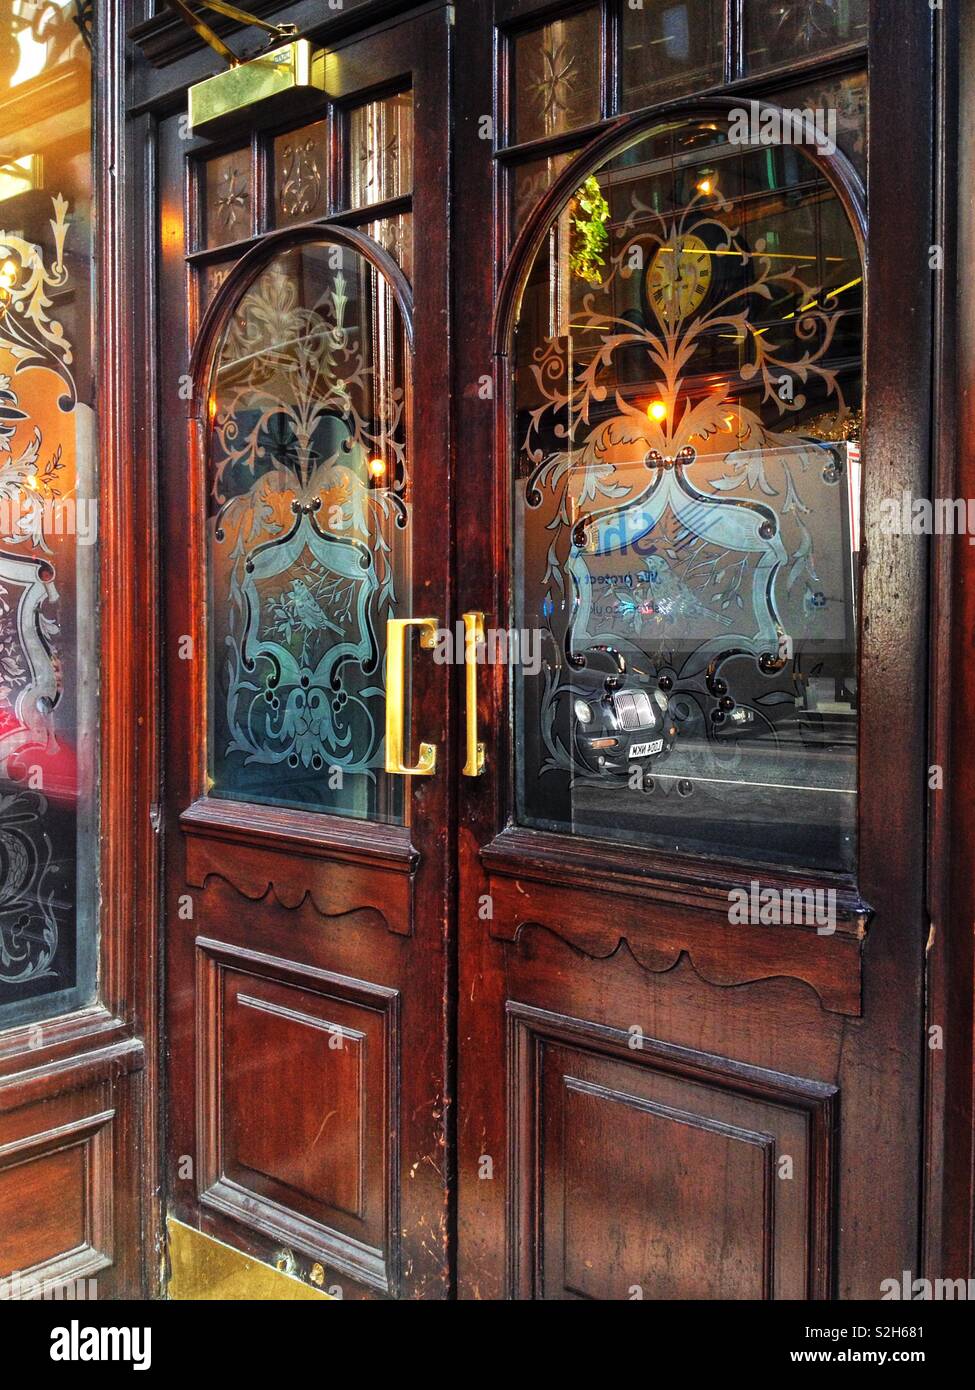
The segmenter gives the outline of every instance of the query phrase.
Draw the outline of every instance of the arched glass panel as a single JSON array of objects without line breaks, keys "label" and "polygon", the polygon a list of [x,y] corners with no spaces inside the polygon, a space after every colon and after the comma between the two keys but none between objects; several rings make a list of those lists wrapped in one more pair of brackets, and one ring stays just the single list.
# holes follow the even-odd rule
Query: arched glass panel
[{"label": "arched glass panel", "polygon": [[586,178],[556,221],[534,262],[520,308],[514,345],[513,590],[517,626],[541,632],[539,670],[523,663],[514,673],[518,819],[524,824],[687,852],[849,870],[855,855],[857,699],[856,575],[859,538],[863,281],[857,241],[839,197],[803,147],[735,145],[716,121],[657,127]]},{"label": "arched glass panel", "polygon": [[208,444],[209,698],[209,766],[212,795],[396,822],[403,815],[402,789],[383,770],[385,629],[388,616],[408,616],[411,587],[408,458],[408,354],[402,315],[389,283],[360,252],[322,239],[275,257],[245,292],[229,319],[215,357],[209,400]]}]

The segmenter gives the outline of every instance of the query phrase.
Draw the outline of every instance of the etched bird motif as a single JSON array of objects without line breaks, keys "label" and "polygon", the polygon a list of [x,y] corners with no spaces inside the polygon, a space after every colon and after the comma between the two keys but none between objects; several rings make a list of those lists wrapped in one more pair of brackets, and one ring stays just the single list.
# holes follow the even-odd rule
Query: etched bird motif
[{"label": "etched bird motif", "polygon": [[296,578],[292,583],[289,595],[290,606],[305,628],[309,631],[326,628],[341,636],[341,629],[331,621],[304,581]]}]

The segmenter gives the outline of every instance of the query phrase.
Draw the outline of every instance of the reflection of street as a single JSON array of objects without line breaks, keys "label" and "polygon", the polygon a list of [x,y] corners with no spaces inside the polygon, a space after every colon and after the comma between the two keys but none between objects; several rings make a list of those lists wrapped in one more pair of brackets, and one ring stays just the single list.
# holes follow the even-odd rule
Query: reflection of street
[{"label": "reflection of street", "polygon": [[[703,739],[687,735],[675,748],[666,765],[661,763],[656,770],[661,776],[694,778],[695,783],[722,787],[730,777],[734,785],[759,791],[791,790],[849,795],[855,791],[856,762],[852,747],[819,747],[810,751],[797,729],[777,732],[775,748],[759,740],[731,742],[717,748]],[[727,775],[722,772],[722,762],[727,766]],[[706,763],[707,773],[699,771]]]},{"label": "reflection of street", "polygon": [[[812,750],[802,743],[797,729],[778,736],[777,746],[746,740],[721,746],[687,733],[669,756],[656,761],[641,790],[620,780],[601,785],[577,781],[572,788],[572,822],[575,833],[617,837],[666,850],[770,859],[782,863],[818,862],[839,867],[847,861],[855,825],[856,759],[853,746],[820,746]],[[779,849],[770,847],[768,829],[774,825]]]}]

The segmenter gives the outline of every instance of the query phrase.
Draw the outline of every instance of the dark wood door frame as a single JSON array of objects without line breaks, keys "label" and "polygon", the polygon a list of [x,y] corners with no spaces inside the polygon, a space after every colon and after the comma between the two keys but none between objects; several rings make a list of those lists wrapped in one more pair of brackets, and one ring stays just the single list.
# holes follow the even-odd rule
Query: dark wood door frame
[{"label": "dark wood door frame", "polygon": [[[959,73],[975,71],[972,27],[962,25],[955,6],[930,15],[926,6],[905,6],[894,19],[885,3],[872,4],[870,87],[872,316],[889,325],[889,333],[873,335],[868,364],[873,409],[890,423],[870,444],[891,490],[924,483],[933,430],[931,411],[932,306],[939,305],[936,496],[975,495],[975,468],[968,445],[973,435],[961,386],[975,368],[971,295],[956,320],[957,268],[974,238],[964,193],[971,186],[972,142],[967,113],[975,108],[975,92],[959,85]],[[889,806],[924,807],[924,789],[916,768],[907,776],[893,764],[880,723],[865,732],[864,761],[875,769],[870,802],[885,809],[863,841],[882,878],[862,888],[881,916],[885,902],[905,908],[882,941],[870,946],[896,976],[899,955],[919,970],[928,933],[918,929],[920,884],[930,886],[927,1023],[952,1029],[952,1046],[938,1053],[917,1044],[927,1070],[923,1274],[966,1278],[972,1257],[972,1001],[975,979],[969,923],[973,859],[971,720],[957,676],[975,614],[975,573],[968,548],[935,542],[932,585],[938,601],[931,633],[931,761],[946,767],[946,792],[929,797],[932,834],[926,856],[908,812],[896,812],[904,833],[891,834]],[[493,111],[494,18],[489,0],[466,0],[458,7],[454,53],[463,82],[455,85],[453,187],[456,200],[452,256],[465,270],[454,278],[453,312],[465,328],[452,353],[451,384],[454,407],[453,456],[463,440],[464,471],[473,472],[472,440],[484,467],[492,461],[485,444],[492,410],[477,386],[491,372],[490,323],[496,275],[507,254],[494,230],[491,256],[482,254],[485,229],[495,227],[490,153],[478,131],[479,118]],[[206,53],[164,14],[133,29],[125,176],[132,194],[124,246],[110,253],[123,285],[132,285],[133,358],[148,365],[131,386],[133,457],[144,461],[147,479],[156,473],[154,402],[162,365],[154,330],[153,274],[158,183],[153,147],[159,117],[184,105],[186,85],[209,69]],[[898,600],[910,617],[906,626],[892,617],[870,637],[889,690],[916,689],[925,647],[926,572],[919,555]],[[460,1172],[459,1233],[467,1253],[467,1293],[500,1288],[500,1273],[485,1281],[468,1271],[501,1269],[502,1192],[485,1184],[471,1201],[472,1176]],[[463,529],[456,609],[501,605],[495,552],[486,527],[470,520]],[[479,849],[502,823],[499,788],[479,782],[459,834],[460,864],[478,873]],[[149,903],[138,932],[137,972],[144,984],[139,1012],[151,1038],[157,958],[153,903]],[[151,680],[142,672],[138,803],[148,809],[154,798]],[[348,0],[343,16],[320,27],[323,37],[384,18],[408,5]],[[142,904],[155,862],[141,831],[142,852],[129,857]],[[158,1187],[150,1161],[144,1179],[150,1280],[154,1273],[152,1224]],[[149,537],[155,532],[149,487],[126,534]],[[945,247],[947,272],[932,285],[927,248],[935,242]],[[150,615],[153,565],[146,555],[137,610]],[[884,851],[889,843],[906,846],[901,868],[889,879]],[[535,14],[543,5],[510,3],[498,9],[501,20]],[[924,710],[913,702],[910,736],[923,736]],[[461,1133],[461,1152],[469,1156],[478,1148],[477,1135]],[[290,8],[317,21],[321,10],[310,1]],[[156,1085],[145,1091],[150,1143]],[[473,955],[488,949],[482,933],[468,935]],[[944,139],[931,155],[937,115],[944,121]],[[254,0],[255,11],[279,13],[280,5]],[[875,548],[870,567],[880,574],[886,558]],[[459,1046],[477,1047],[460,1022]],[[496,698],[483,685],[482,715]],[[864,1056],[863,1066],[881,1066],[879,1056]],[[149,666],[152,643],[142,647]]]},{"label": "dark wood door frame", "polygon": [[[924,1236],[923,1275],[928,1278],[969,1279],[975,1267],[975,949],[971,927],[975,855],[973,716],[960,684],[975,623],[975,553],[963,537],[940,536],[932,540],[932,614],[929,688],[931,707],[930,764],[943,774],[929,792],[930,822],[928,892],[931,929],[927,947]],[[974,90],[975,30],[970,12],[948,6],[938,13],[935,36],[938,101],[937,139],[934,147],[936,208],[932,245],[943,250],[943,269],[935,277],[933,497],[975,497],[975,421],[970,383],[975,373],[975,296],[969,291],[966,270],[975,251],[975,233],[970,192],[975,171]]]}]

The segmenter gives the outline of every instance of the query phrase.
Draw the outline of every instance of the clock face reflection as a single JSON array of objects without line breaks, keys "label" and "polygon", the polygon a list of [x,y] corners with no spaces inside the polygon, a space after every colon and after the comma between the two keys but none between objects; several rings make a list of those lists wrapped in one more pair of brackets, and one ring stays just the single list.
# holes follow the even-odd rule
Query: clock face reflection
[{"label": "clock face reflection", "polygon": [[670,326],[693,314],[703,303],[711,284],[713,272],[711,252],[702,240],[694,234],[684,234],[659,248],[647,272],[646,289],[650,304],[661,323]]}]

